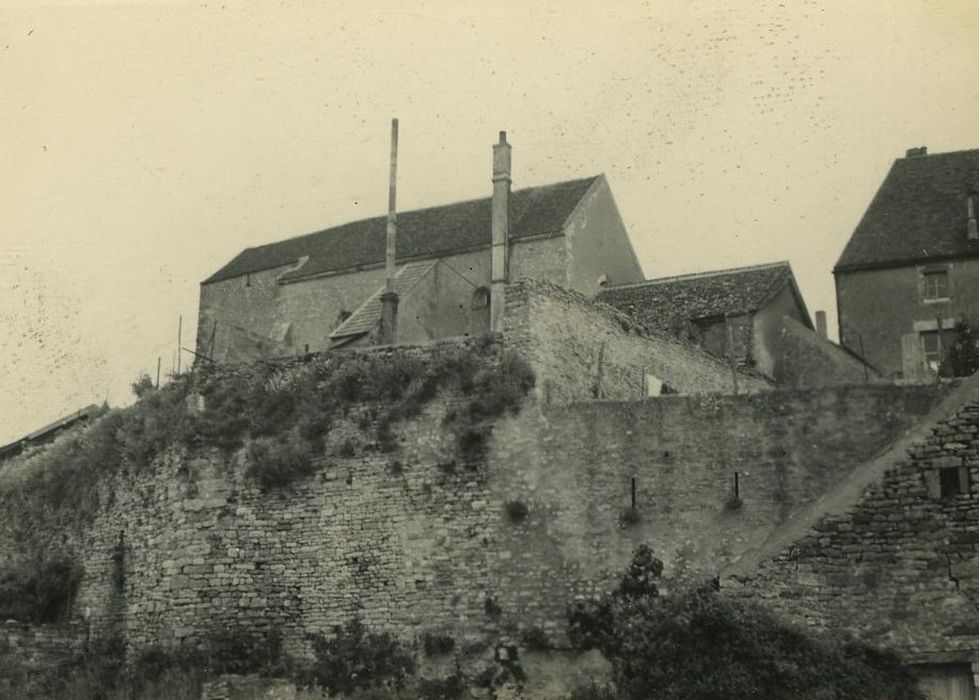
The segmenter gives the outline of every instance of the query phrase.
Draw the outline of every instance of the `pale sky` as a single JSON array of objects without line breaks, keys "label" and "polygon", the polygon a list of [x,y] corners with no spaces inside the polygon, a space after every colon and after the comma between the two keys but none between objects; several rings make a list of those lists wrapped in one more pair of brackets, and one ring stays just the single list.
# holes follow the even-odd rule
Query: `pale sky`
[{"label": "pale sky", "polygon": [[490,146],[503,128],[513,146],[515,188],[606,173],[647,277],[789,259],[810,310],[826,309],[835,334],[835,304],[831,268],[891,163],[909,147],[925,145],[933,152],[979,147],[979,4],[973,0],[651,0],[647,2],[601,0],[377,3],[33,2],[3,0],[0,23],[0,445],[91,402],[127,403],[137,374],[172,365],[180,314],[185,345],[194,347],[199,282],[243,249],[386,211],[389,119],[400,117],[399,208],[406,209],[490,195]]}]

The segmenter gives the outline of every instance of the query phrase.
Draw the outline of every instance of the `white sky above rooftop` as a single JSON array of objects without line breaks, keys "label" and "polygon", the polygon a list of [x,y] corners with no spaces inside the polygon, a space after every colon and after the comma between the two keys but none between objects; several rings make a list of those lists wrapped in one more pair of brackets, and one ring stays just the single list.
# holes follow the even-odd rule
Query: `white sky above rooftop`
[{"label": "white sky above rooftop", "polygon": [[400,117],[399,208],[407,209],[490,195],[490,146],[504,128],[513,147],[515,188],[606,172],[647,277],[789,259],[810,310],[826,309],[836,332],[831,268],[894,158],[911,146],[927,145],[930,152],[979,147],[979,5],[972,0],[794,0],[719,0],[692,7],[681,1],[459,2],[363,3],[7,2],[0,14],[0,296],[0,444],[91,402],[126,403],[136,374],[172,364],[179,315],[184,315],[183,345],[194,346],[198,283],[242,249],[386,211],[389,119]]}]

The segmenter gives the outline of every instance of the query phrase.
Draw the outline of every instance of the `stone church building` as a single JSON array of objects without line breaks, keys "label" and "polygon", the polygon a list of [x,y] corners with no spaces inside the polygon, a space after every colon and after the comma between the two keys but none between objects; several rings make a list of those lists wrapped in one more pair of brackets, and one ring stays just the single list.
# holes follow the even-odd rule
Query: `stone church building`
[{"label": "stone church building", "polygon": [[[529,278],[547,281],[592,297],[603,284],[641,282],[644,278],[605,175],[510,191],[510,147],[503,133],[494,148],[496,168],[493,197],[398,213],[395,290],[398,295],[398,343],[413,344],[451,337],[482,334],[490,330],[491,245],[495,226],[505,252],[497,276],[502,280]],[[334,347],[376,343],[381,317],[381,296],[385,286],[385,217],[376,217],[245,250],[202,283],[197,353],[220,362],[323,351]]]}]

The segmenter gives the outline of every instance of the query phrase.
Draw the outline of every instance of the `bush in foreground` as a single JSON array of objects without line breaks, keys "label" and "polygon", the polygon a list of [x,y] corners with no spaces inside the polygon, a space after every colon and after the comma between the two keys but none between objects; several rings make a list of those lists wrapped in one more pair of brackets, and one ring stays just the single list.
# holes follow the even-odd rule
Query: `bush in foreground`
[{"label": "bush in foreground", "polygon": [[660,596],[656,583],[663,566],[648,547],[641,545],[619,587],[603,600],[578,604],[569,611],[569,636],[578,648],[599,648],[612,663],[619,696],[627,700],[876,700],[923,700],[914,678],[895,655],[846,638],[807,632],[784,622],[757,605],[723,596],[712,585],[669,596]]}]

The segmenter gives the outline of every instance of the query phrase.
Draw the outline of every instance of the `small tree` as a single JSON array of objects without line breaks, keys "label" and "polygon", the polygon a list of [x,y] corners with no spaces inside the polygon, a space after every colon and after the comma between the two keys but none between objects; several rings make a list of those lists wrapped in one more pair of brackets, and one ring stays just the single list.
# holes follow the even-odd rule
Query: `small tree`
[{"label": "small tree", "polygon": [[336,627],[333,636],[313,635],[311,639],[316,659],[310,671],[310,680],[332,694],[343,693],[348,695],[359,689],[378,687],[389,687],[400,688],[415,671],[415,663],[412,654],[406,649],[389,633],[371,633],[357,617],[342,627]]},{"label": "small tree", "polygon": [[135,396],[139,399],[154,388],[154,384],[150,376],[144,372],[140,374],[136,381],[131,384],[131,389]]},{"label": "small tree", "polygon": [[954,339],[949,345],[941,369],[941,375],[960,377],[969,376],[979,370],[979,331],[966,322],[958,322],[954,329]]}]

